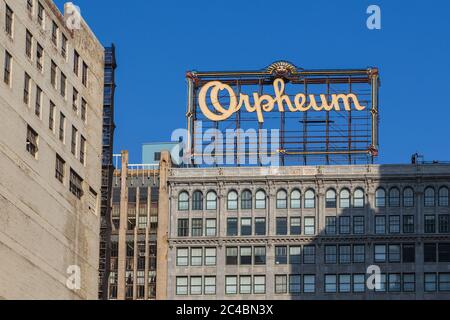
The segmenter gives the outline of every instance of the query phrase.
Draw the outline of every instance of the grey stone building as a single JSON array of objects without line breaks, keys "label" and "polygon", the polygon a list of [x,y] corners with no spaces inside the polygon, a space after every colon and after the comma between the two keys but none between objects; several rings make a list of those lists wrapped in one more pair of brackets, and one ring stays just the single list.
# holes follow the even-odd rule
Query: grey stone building
[{"label": "grey stone building", "polygon": [[[160,226],[167,224],[167,240],[158,242],[158,258],[166,256],[167,270],[158,270],[158,290],[160,299],[225,299],[229,300],[262,299],[450,299],[450,209],[449,204],[450,164],[412,165],[379,165],[313,166],[270,168],[258,167],[220,168],[167,168],[167,182],[161,178],[161,184],[167,183],[167,192],[160,193],[160,203],[167,200],[168,208],[160,207],[159,222]],[[377,266],[380,270],[381,287],[370,289],[366,284],[369,266]]]}]

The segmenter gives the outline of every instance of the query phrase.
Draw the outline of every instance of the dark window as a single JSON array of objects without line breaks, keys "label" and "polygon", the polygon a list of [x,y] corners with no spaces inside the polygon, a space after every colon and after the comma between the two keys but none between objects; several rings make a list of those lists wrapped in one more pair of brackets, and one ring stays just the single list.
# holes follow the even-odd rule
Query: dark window
[{"label": "dark window", "polygon": [[82,135],[80,138],[80,161],[84,166],[85,162],[86,146],[86,140]]},{"label": "dark window", "polygon": [[434,207],[435,205],[435,190],[431,187],[429,187],[425,189],[424,196],[424,203],[425,207]]},{"label": "dark window", "polygon": [[78,110],[78,105],[79,95],[78,91],[74,88],[73,89],[73,98],[72,103],[73,109],[76,113]]},{"label": "dark window", "polygon": [[375,233],[378,234],[385,234],[386,232],[386,216],[375,216]]},{"label": "dark window", "polygon": [[290,220],[290,235],[300,235],[301,233],[301,217],[291,217]]},{"label": "dark window", "polygon": [[195,211],[202,210],[203,210],[203,194],[202,192],[197,190],[193,193],[192,204],[192,210],[197,210]]},{"label": "dark window", "polygon": [[353,219],[353,233],[356,234],[364,234],[365,232],[365,223],[364,216],[354,216]]},{"label": "dark window", "polygon": [[301,247],[299,246],[290,246],[289,249],[289,262],[291,265],[294,264],[300,264],[301,262]]},{"label": "dark window", "polygon": [[67,57],[67,37],[63,34],[62,33],[61,40],[61,53],[62,57],[66,59]]},{"label": "dark window", "polygon": [[63,142],[64,142],[65,134],[65,117],[63,113],[60,113],[60,117],[59,134],[59,140]]},{"label": "dark window", "polygon": [[437,245],[434,243],[425,243],[424,246],[424,262],[437,262],[437,253],[436,255],[437,249]]},{"label": "dark window", "polygon": [[64,179],[65,173],[65,161],[58,155],[56,155],[56,159],[55,174],[56,179],[62,183]]},{"label": "dark window", "polygon": [[439,198],[438,200],[439,206],[444,207],[448,207],[449,205],[449,189],[446,187],[441,187],[439,190]]},{"label": "dark window", "polygon": [[399,207],[400,205],[400,192],[398,188],[391,188],[389,192],[389,206],[392,207]]},{"label": "dark window", "polygon": [[380,188],[376,190],[375,202],[375,206],[378,207],[385,207],[386,205],[386,191],[382,188]]},{"label": "dark window", "polygon": [[413,207],[414,205],[414,191],[412,188],[408,187],[404,189],[403,194],[403,206],[406,207]]},{"label": "dark window", "polygon": [[251,265],[252,263],[252,248],[250,247],[240,247],[240,264],[243,265]]},{"label": "dark window", "polygon": [[252,195],[250,191],[248,190],[244,190],[241,195],[241,209],[248,210],[252,208]]},{"label": "dark window", "polygon": [[30,76],[26,73],[25,72],[24,83],[24,90],[23,101],[28,107],[30,100],[30,88],[31,80]]},{"label": "dark window", "polygon": [[411,273],[413,274],[403,274],[403,291],[406,292],[415,292],[415,274]]},{"label": "dark window", "polygon": [[393,215],[389,216],[389,233],[400,233],[400,216],[398,215]]},{"label": "dark window", "polygon": [[227,247],[226,250],[226,265],[237,265],[238,263],[238,248],[236,247]]},{"label": "dark window", "polygon": [[449,233],[449,225],[450,215],[446,214],[447,215],[439,215],[439,233]]},{"label": "dark window", "polygon": [[71,144],[71,152],[74,156],[76,154],[77,142],[77,135],[78,131],[73,125],[72,127]]},{"label": "dark window", "polygon": [[83,181],[79,175],[72,169],[71,168],[70,175],[70,190],[76,197],[80,199],[83,195],[82,183]]},{"label": "dark window", "polygon": [[154,155],[154,161],[160,161],[161,159],[161,152],[155,152]]},{"label": "dark window", "polygon": [[339,263],[342,264],[347,264],[351,263],[352,254],[351,253],[351,246],[349,245],[339,245]]},{"label": "dark window", "polygon": [[87,86],[88,78],[88,67],[86,63],[84,62],[83,61],[82,74],[82,82],[84,86]]},{"label": "dark window", "polygon": [[425,223],[424,230],[425,228],[425,233],[435,233],[436,231],[436,217],[433,215],[427,215],[423,218],[425,219]]},{"label": "dark window", "polygon": [[29,125],[27,128],[27,132],[26,149],[32,156],[36,158],[37,157],[38,149],[38,136],[37,132],[33,130]]},{"label": "dark window", "polygon": [[52,27],[52,38],[51,38],[54,45],[57,46],[58,32],[58,26],[53,20]]},{"label": "dark window", "polygon": [[53,60],[51,62],[51,76],[50,81],[51,79],[51,84],[55,89],[56,87],[56,72],[57,66]]},{"label": "dark window", "polygon": [[335,235],[337,231],[337,217],[331,216],[327,216],[325,219],[325,233],[328,235]]},{"label": "dark window", "polygon": [[255,247],[254,250],[254,261],[255,265],[265,265],[266,263],[266,247]]},{"label": "dark window", "polygon": [[189,219],[178,219],[178,236],[181,237],[188,237],[189,235]]},{"label": "dark window", "polygon": [[61,72],[60,85],[60,92],[61,96],[65,98],[66,96],[66,78],[65,74]]},{"label": "dark window", "polygon": [[194,237],[199,237],[203,236],[203,219],[199,218],[194,218],[196,219],[192,219],[192,231],[191,236]]},{"label": "dark window", "polygon": [[39,2],[38,5],[38,12],[37,17],[38,15],[38,21],[41,26],[43,26],[44,20],[44,16],[45,14],[43,5]]},{"label": "dark window", "polygon": [[237,236],[238,234],[238,222],[237,218],[228,218],[227,221],[227,236]]},{"label": "dark window", "polygon": [[40,117],[41,113],[42,95],[42,89],[40,87],[36,86],[36,95],[35,108],[35,112],[36,116]]},{"label": "dark window", "polygon": [[402,259],[403,263],[414,263],[415,261],[415,245],[413,244],[403,244],[402,249]]},{"label": "dark window", "polygon": [[83,99],[82,98],[81,109],[81,119],[84,121],[86,121],[87,115],[86,116],[87,112],[87,102]]},{"label": "dark window", "polygon": [[74,54],[74,62],[73,69],[74,73],[78,76],[79,72],[79,66],[80,56],[79,54],[75,49]]},{"label": "dark window", "polygon": [[450,243],[440,243],[438,246],[438,261],[442,263],[443,262],[450,262]]},{"label": "dark window", "polygon": [[264,218],[255,218],[255,235],[266,235],[266,219]]},{"label": "dark window", "polygon": [[11,83],[11,79],[12,61],[12,57],[10,53],[6,51],[5,52],[4,71],[4,82],[8,85],[12,84]]},{"label": "dark window", "polygon": [[403,218],[403,233],[413,233],[415,232],[414,223],[414,216],[412,215],[404,215]]},{"label": "dark window", "polygon": [[275,264],[278,265],[282,265],[287,264],[287,246],[276,246],[275,249]]},{"label": "dark window", "polygon": [[51,101],[50,100],[49,115],[49,129],[52,131],[54,131],[55,127],[55,119],[54,121],[55,115],[55,111],[56,107],[54,103]]},{"label": "dark window", "polygon": [[353,262],[356,263],[364,263],[365,261],[365,245],[361,244],[363,245],[353,245]]},{"label": "dark window", "polygon": [[6,5],[5,24],[5,30],[7,34],[11,37],[12,37],[13,31],[13,16],[14,14],[12,9],[7,5]]},{"label": "dark window", "polygon": [[401,262],[401,246],[396,244],[392,244],[388,246],[389,254],[389,262],[398,263],[396,262]]},{"label": "dark window", "polygon": [[26,55],[30,60],[32,57],[32,41],[33,37],[32,33],[28,30],[26,32],[26,45],[25,49],[26,53]]},{"label": "dark window", "polygon": [[336,264],[337,262],[337,246],[335,245],[326,245],[325,248],[325,263],[328,264]]},{"label": "dark window", "polygon": [[252,219],[250,218],[241,218],[241,236],[251,236],[252,234]]},{"label": "dark window", "polygon": [[350,232],[350,217],[348,216],[343,216],[339,217],[339,233],[342,234],[349,234]]},{"label": "dark window", "polygon": [[283,217],[278,217],[280,218],[276,218],[276,234],[279,235],[287,235],[287,230],[288,232],[287,225],[287,218]]},{"label": "dark window", "polygon": [[303,247],[303,263],[306,264],[314,264],[315,262],[316,253],[316,249],[314,245],[308,245]]},{"label": "dark window", "polygon": [[43,64],[44,50],[42,46],[38,43],[37,42],[36,59],[36,65],[39,71],[42,71],[43,69]]}]

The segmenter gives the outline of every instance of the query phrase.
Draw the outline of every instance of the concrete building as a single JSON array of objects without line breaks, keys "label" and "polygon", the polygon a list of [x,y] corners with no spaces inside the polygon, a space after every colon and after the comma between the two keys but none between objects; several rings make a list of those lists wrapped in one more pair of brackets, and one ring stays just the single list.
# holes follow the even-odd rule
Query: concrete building
[{"label": "concrete building", "polygon": [[[450,299],[450,249],[449,208],[450,164],[380,165],[312,166],[270,168],[264,167],[208,168],[174,168],[161,164],[160,177],[157,299],[224,299],[229,300],[264,299]],[[381,273],[381,287],[375,290],[366,287],[368,266],[379,266]],[[164,193],[163,184],[168,188]]]},{"label": "concrete building", "polygon": [[99,198],[101,177],[103,81],[104,77],[104,49],[83,20],[79,30],[68,30],[63,16],[51,0],[5,0],[0,2],[0,44],[1,77],[0,86],[0,107],[2,113],[0,127],[0,299],[97,299],[98,290],[99,210]]}]

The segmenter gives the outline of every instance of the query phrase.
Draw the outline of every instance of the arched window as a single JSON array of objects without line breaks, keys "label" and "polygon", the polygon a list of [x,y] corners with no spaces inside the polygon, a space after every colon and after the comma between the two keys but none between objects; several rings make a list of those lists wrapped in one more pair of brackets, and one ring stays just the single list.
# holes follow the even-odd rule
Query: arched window
[{"label": "arched window", "polygon": [[358,188],[354,191],[353,200],[353,207],[356,208],[364,208],[365,204],[365,198],[363,189],[359,188]]},{"label": "arched window", "polygon": [[449,205],[449,190],[448,188],[444,186],[439,189],[439,206],[444,207],[445,207]]},{"label": "arched window", "polygon": [[207,193],[206,200],[206,210],[216,210],[217,208],[217,196],[216,192],[212,191],[210,191]]},{"label": "arched window", "polygon": [[333,189],[327,189],[325,200],[326,208],[336,208],[337,202],[337,198],[336,191]]},{"label": "arched window", "polygon": [[429,187],[425,189],[424,196],[424,203],[425,207],[434,207],[435,205],[435,192],[434,188],[430,187]]},{"label": "arched window", "polygon": [[386,205],[386,192],[383,188],[379,188],[376,190],[375,199],[375,206],[378,207],[385,207]]},{"label": "arched window", "polygon": [[230,210],[237,210],[238,208],[238,193],[235,191],[233,190],[229,192],[227,196],[227,209]]},{"label": "arched window", "polygon": [[403,191],[403,206],[406,207],[413,207],[414,205],[414,190],[410,187],[405,187]]},{"label": "arched window", "polygon": [[250,190],[244,190],[241,195],[241,209],[252,209],[252,194]]},{"label": "arched window", "polygon": [[185,211],[189,210],[189,194],[186,192],[184,191],[180,193],[178,197],[178,210],[181,211]]},{"label": "arched window", "polygon": [[255,208],[258,209],[265,209],[266,207],[266,193],[262,190],[258,190],[255,196]]},{"label": "arched window", "polygon": [[291,193],[290,198],[290,205],[291,209],[297,209],[301,208],[301,193],[298,189],[294,189]]},{"label": "arched window", "polygon": [[398,188],[394,187],[389,190],[389,206],[392,207],[399,207],[400,205],[400,192]]},{"label": "arched window", "polygon": [[287,209],[287,192],[284,190],[280,190],[277,192],[276,201],[276,208],[279,209]]},{"label": "arched window", "polygon": [[342,190],[341,190],[339,198],[340,202],[340,208],[349,208],[350,206],[350,193],[348,189],[344,189]]},{"label": "arched window", "polygon": [[305,192],[305,199],[304,208],[315,208],[315,194],[314,190],[310,189]]},{"label": "arched window", "polygon": [[192,204],[192,210],[198,211],[199,210],[203,210],[203,193],[200,191],[198,190],[193,193]]}]

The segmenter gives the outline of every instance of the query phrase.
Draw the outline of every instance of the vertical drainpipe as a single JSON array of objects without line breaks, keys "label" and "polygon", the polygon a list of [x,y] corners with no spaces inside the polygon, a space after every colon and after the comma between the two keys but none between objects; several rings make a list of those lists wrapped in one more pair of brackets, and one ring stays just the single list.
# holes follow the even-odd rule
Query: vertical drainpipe
[{"label": "vertical drainpipe", "polygon": [[118,289],[117,300],[125,300],[125,292],[126,288],[125,284],[126,254],[126,244],[127,222],[128,200],[128,189],[127,185],[128,167],[128,151],[122,151],[122,155],[121,157],[122,161],[121,166],[121,184],[120,207],[120,220],[119,231],[118,254]]}]

